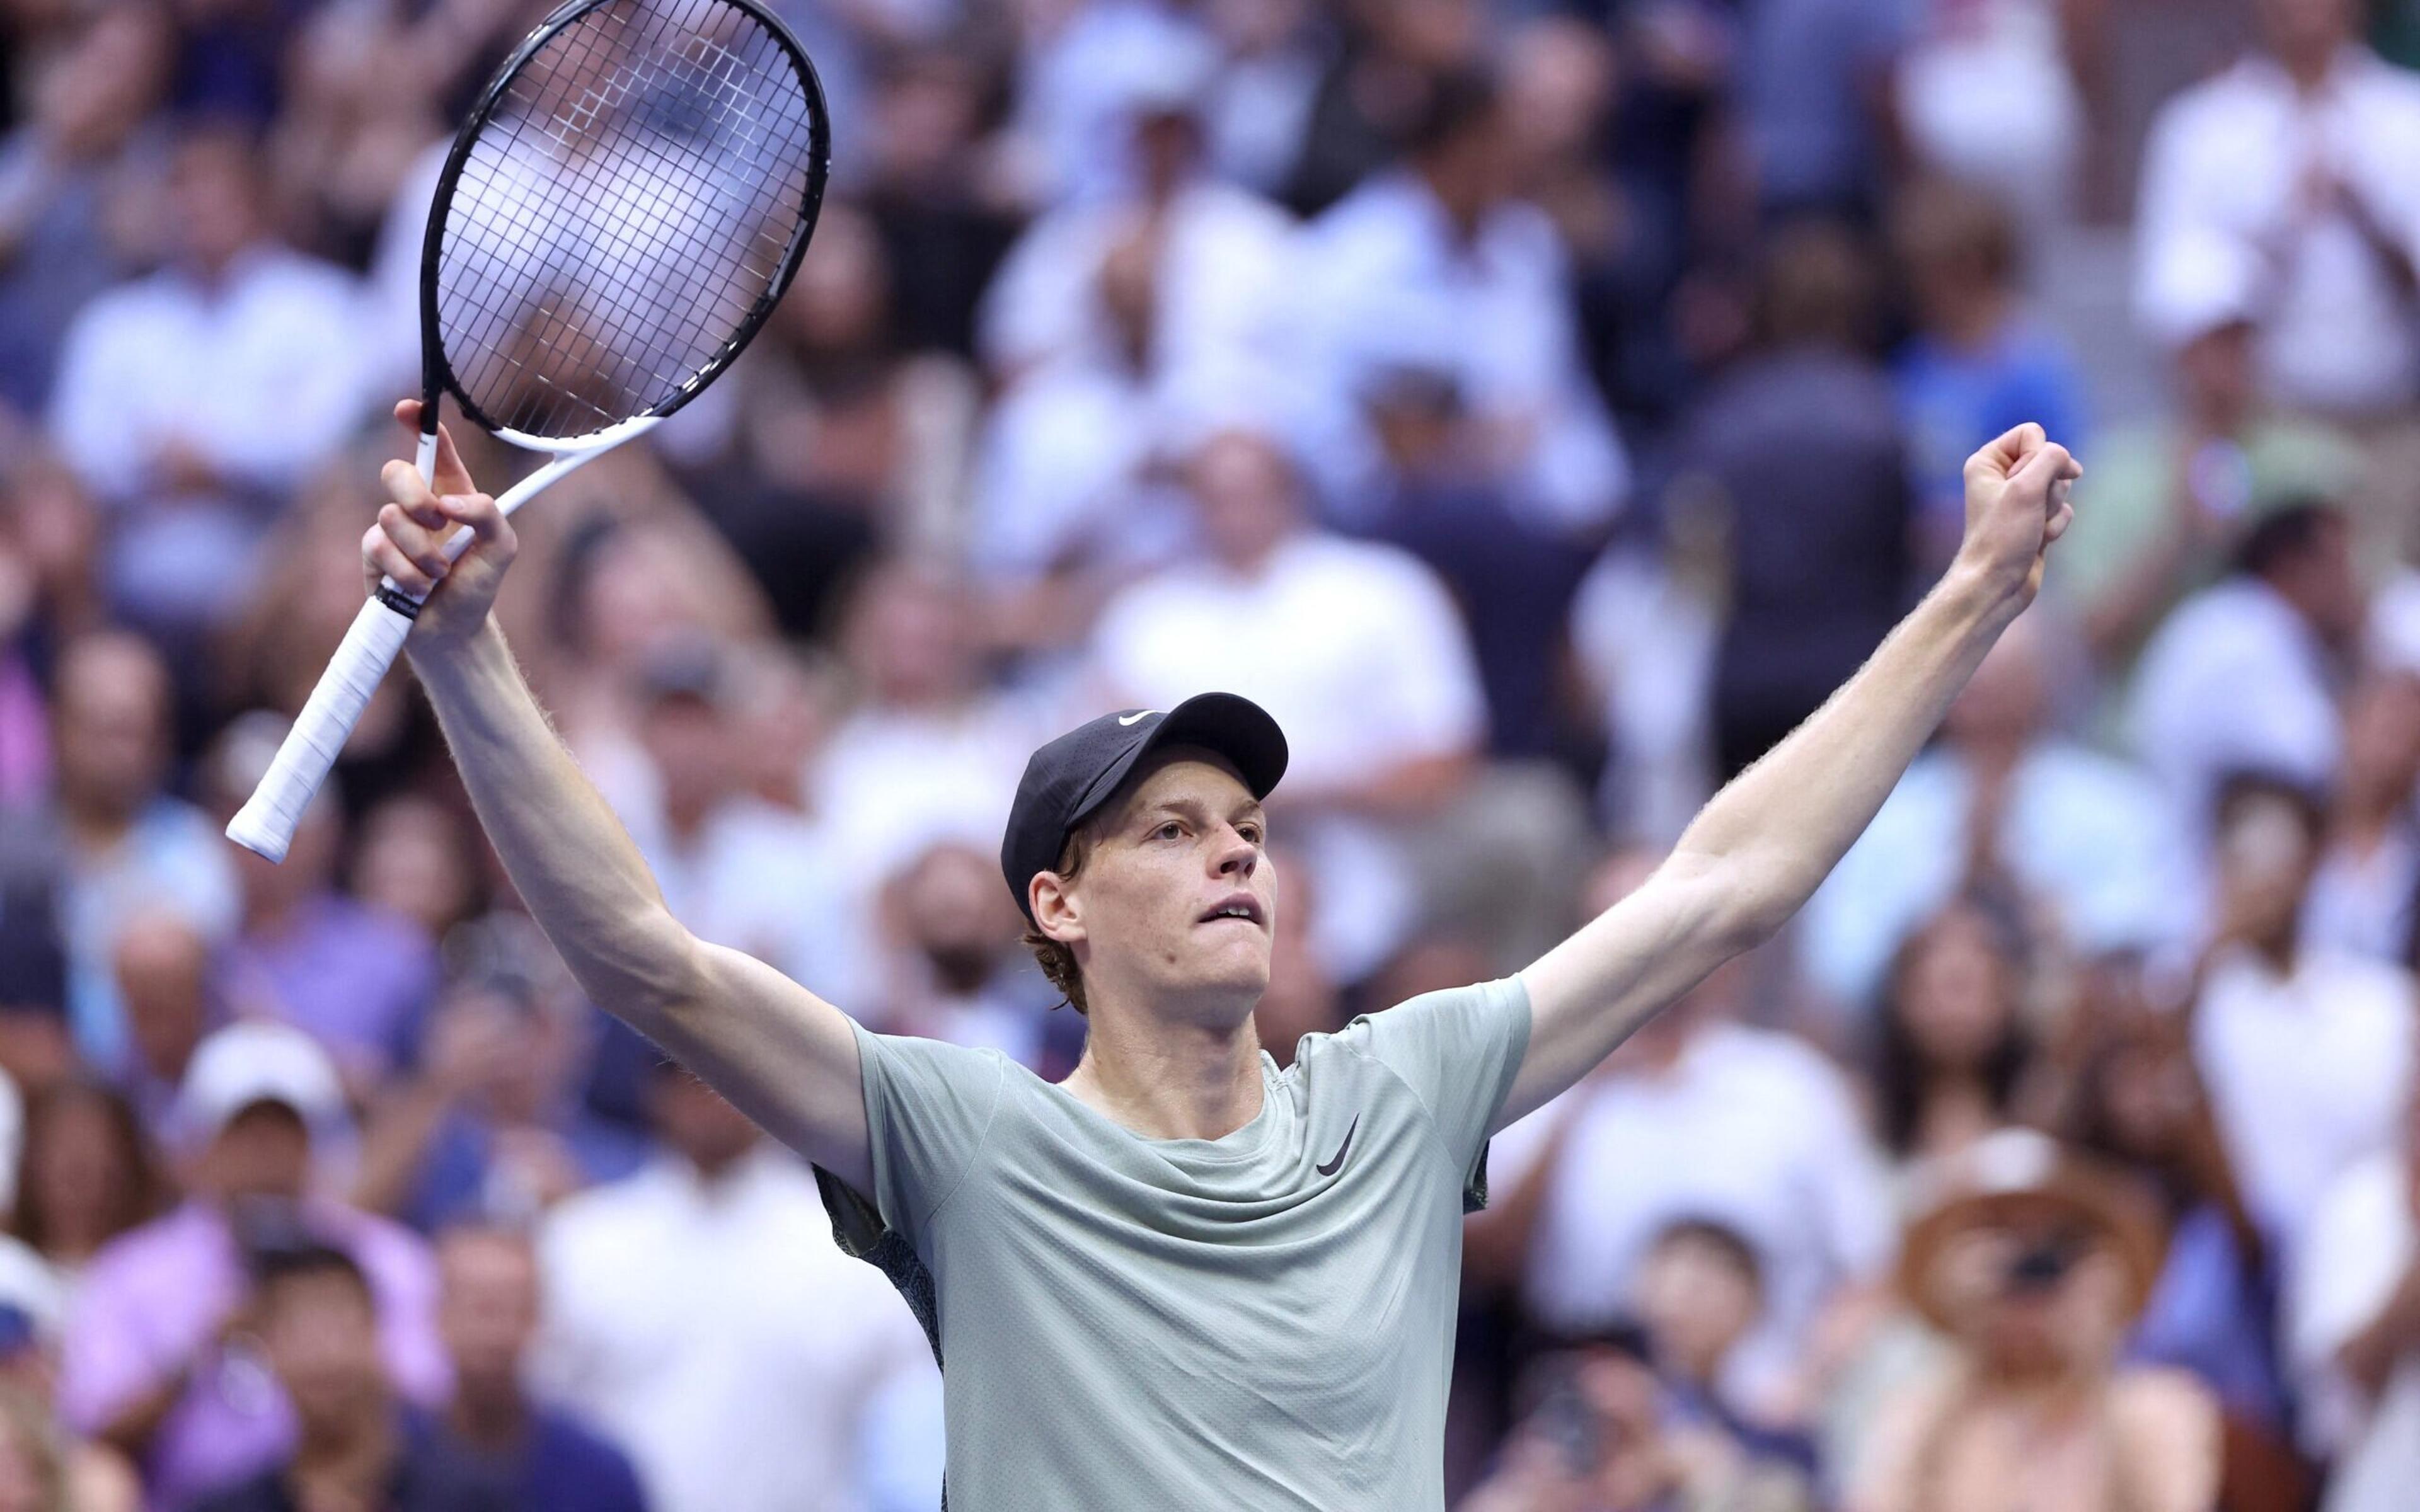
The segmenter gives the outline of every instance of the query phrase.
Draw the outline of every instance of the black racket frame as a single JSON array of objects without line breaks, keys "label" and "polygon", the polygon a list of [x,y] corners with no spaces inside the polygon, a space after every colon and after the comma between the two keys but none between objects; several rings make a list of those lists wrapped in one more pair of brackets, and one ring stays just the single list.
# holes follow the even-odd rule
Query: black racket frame
[{"label": "black racket frame", "polygon": [[[440,327],[438,278],[447,216],[471,149],[521,71],[556,36],[596,11],[635,0],[569,0],[535,25],[497,70],[458,132],[442,168],[424,237],[420,275],[425,431],[434,434],[435,401],[441,391],[451,393],[466,416],[491,433],[510,431],[484,412],[464,390],[445,351]],[[789,285],[815,228],[830,171],[830,123],[824,91],[813,62],[787,24],[756,0],[712,0],[748,16],[763,26],[793,62],[807,91],[810,136],[808,173],[798,222],[776,273],[721,349],[665,402],[624,420],[671,415],[694,397],[725,370],[760,330]]]}]

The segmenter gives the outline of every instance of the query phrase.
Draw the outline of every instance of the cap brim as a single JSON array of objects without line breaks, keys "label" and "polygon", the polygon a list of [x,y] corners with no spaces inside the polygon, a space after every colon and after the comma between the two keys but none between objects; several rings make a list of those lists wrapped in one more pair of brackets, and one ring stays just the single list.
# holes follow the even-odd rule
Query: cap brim
[{"label": "cap brim", "polygon": [[1069,818],[1071,827],[1096,812],[1140,766],[1156,753],[1176,747],[1199,747],[1230,762],[1254,798],[1265,798],[1281,779],[1290,758],[1285,736],[1272,717],[1251,701],[1231,693],[1212,692],[1187,699],[1167,712],[1137,745],[1097,777]]}]

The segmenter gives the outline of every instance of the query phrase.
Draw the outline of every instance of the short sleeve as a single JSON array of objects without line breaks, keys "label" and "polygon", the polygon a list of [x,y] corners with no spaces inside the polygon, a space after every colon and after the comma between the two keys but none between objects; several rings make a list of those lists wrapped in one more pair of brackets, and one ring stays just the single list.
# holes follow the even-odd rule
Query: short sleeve
[{"label": "short sleeve", "polygon": [[1426,1107],[1457,1170],[1463,1173],[1466,1211],[1485,1205],[1485,1151],[1488,1127],[1508,1093],[1528,1046],[1531,1020],[1528,993],[1517,977],[1425,995],[1378,1013],[1357,1016],[1337,1037],[1339,1042],[1377,1059],[1404,1082]]},{"label": "short sleeve", "polygon": [[921,1255],[925,1252],[926,1227],[969,1173],[987,1134],[1002,1095],[1009,1062],[996,1051],[975,1050],[934,1039],[878,1034],[852,1023],[859,1045],[875,1187],[871,1196],[883,1226],[900,1234]]}]

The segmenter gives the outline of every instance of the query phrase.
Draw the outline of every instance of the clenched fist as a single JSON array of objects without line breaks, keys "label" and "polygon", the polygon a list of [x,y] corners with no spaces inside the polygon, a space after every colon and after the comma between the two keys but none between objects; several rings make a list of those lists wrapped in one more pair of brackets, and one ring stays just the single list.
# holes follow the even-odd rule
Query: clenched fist
[{"label": "clenched fist", "polygon": [[2040,425],[2027,422],[1976,451],[1964,465],[1965,521],[1957,564],[1976,574],[1992,589],[2022,605],[2029,604],[2040,587],[2047,548],[2063,534],[2074,517],[2069,492],[2084,470],[2063,446],[2049,440]]},{"label": "clenched fist", "polygon": [[[517,547],[516,535],[491,498],[476,490],[447,432],[441,426],[433,483],[425,483],[411,460],[389,461],[380,477],[390,498],[363,539],[364,568],[373,594],[384,577],[404,592],[425,602],[407,646],[412,650],[466,640],[482,627]],[[396,418],[417,438],[421,408],[419,401],[407,399],[396,406]],[[470,546],[459,558],[448,563],[443,548],[447,540],[463,526],[473,532]]]}]

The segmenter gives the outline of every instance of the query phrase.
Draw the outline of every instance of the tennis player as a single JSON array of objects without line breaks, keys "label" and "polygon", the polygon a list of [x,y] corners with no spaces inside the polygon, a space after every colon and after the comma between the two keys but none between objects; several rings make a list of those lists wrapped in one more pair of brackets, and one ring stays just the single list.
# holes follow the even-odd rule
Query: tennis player
[{"label": "tennis player", "polygon": [[[1431,995],[1304,1040],[1282,1072],[1256,1041],[1252,1010],[1267,983],[1278,888],[1262,804],[1286,765],[1283,735],[1256,705],[1226,693],[1101,717],[1034,752],[1007,820],[1001,862],[1048,969],[1088,1018],[1089,1041],[1077,1071],[1054,1087],[997,1053],[873,1033],[760,962],[693,937],[667,910],[635,847],[549,727],[489,614],[515,537],[444,440],[432,493],[405,461],[384,470],[389,502],[365,539],[365,570],[429,598],[407,646],[481,818],[523,899],[592,998],[657,1041],[815,1165],[843,1244],[891,1273],[945,1364],[948,1492],[963,1512],[1096,1509],[1442,1509],[1442,1444],[1464,1213],[1483,1204],[1487,1136],[1575,1082],[1649,1016],[1791,917],[1868,822],[1992,643],[2038,591],[2045,551],[2072,517],[2064,495],[2081,469],[2030,424],[1997,439],[1967,463],[1965,539],[1947,575],[1821,711],[1710,802],[1652,880],[1514,978]],[[477,542],[448,572],[437,547],[458,523]]]}]

